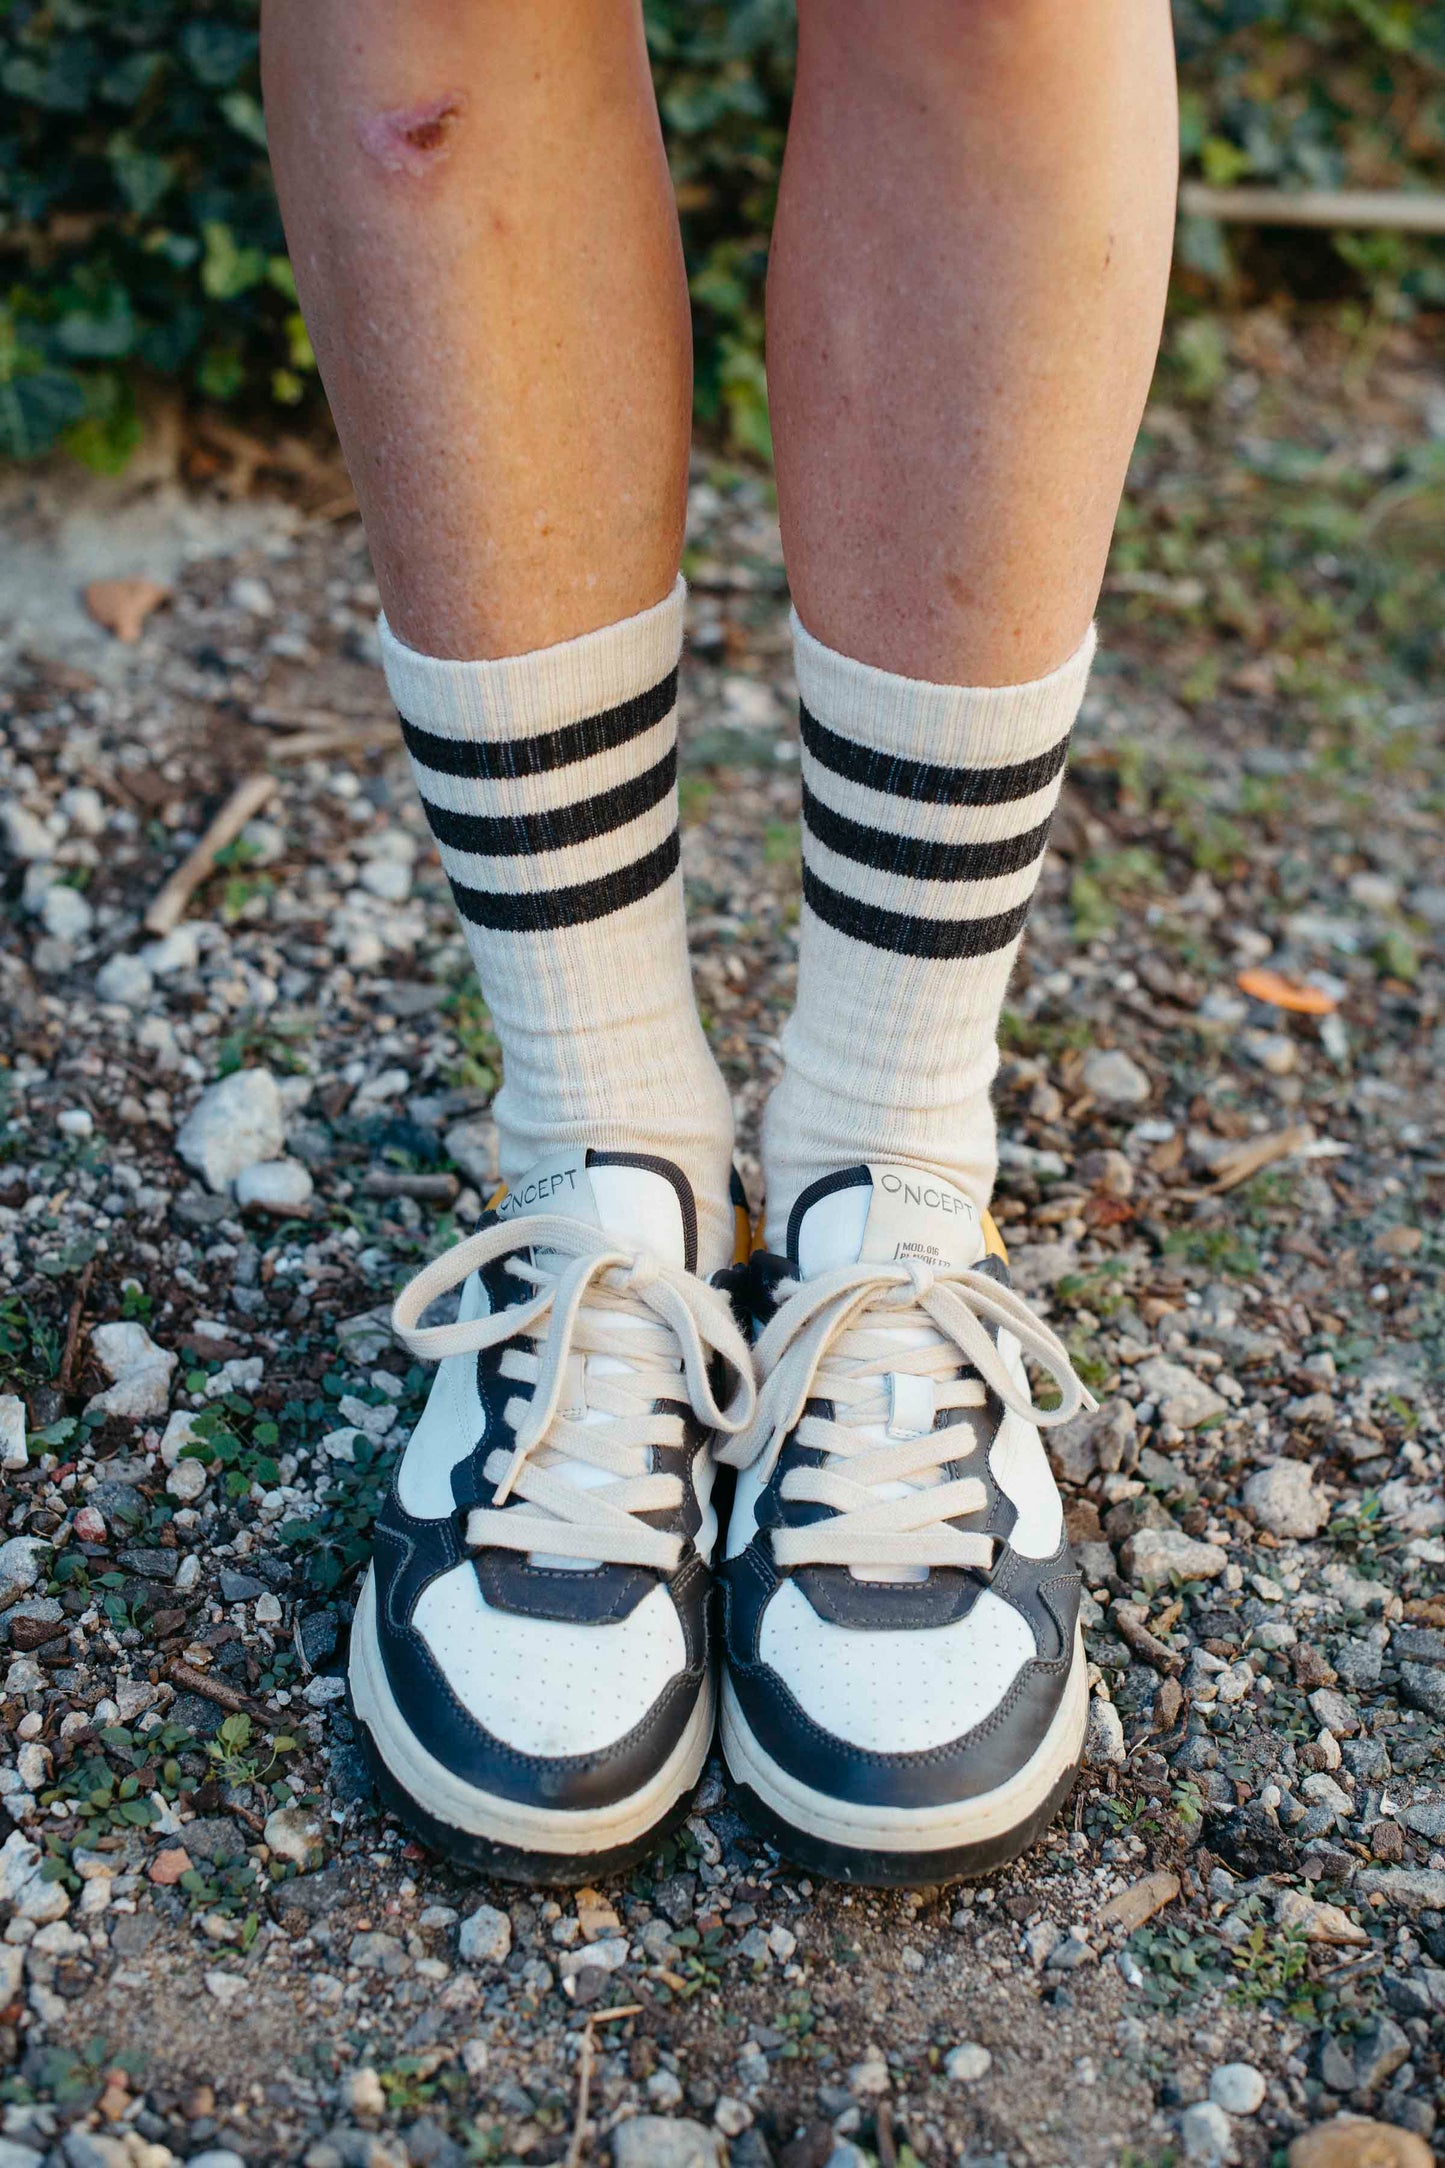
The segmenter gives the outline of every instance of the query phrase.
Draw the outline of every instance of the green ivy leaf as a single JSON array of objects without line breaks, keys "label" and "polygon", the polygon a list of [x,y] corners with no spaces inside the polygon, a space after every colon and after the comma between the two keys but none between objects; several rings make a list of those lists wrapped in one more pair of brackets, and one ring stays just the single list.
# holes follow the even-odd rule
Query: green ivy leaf
[{"label": "green ivy leaf", "polygon": [[34,459],[51,450],[64,432],[85,410],[85,395],[79,380],[71,372],[50,368],[41,368],[0,380],[0,456],[22,461]]},{"label": "green ivy leaf", "polygon": [[267,134],[263,110],[257,100],[245,91],[236,90],[226,94],[220,101],[221,110],[233,129],[264,151],[267,147]]},{"label": "green ivy leaf", "polygon": [[152,153],[137,150],[124,135],[112,139],[108,155],[117,184],[129,210],[139,217],[148,217],[160,203],[171,183],[175,171],[174,160]]},{"label": "green ivy leaf", "polygon": [[201,227],[205,251],[200,274],[203,291],[214,300],[234,300],[260,283],[266,277],[268,260],[265,251],[255,247],[239,247],[229,226],[220,221],[208,221]]},{"label": "green ivy leaf", "polygon": [[223,88],[231,85],[255,57],[258,45],[257,34],[236,24],[210,20],[199,20],[186,24],[179,41],[182,56],[199,81],[211,88]]},{"label": "green ivy leaf", "polygon": [[208,347],[195,374],[198,389],[204,391],[209,399],[233,399],[245,382],[245,364],[233,347]]},{"label": "green ivy leaf", "polygon": [[13,54],[0,68],[0,83],[17,100],[31,103],[53,113],[82,114],[88,107],[97,64],[96,47],[85,37],[59,38],[41,50]]},{"label": "green ivy leaf", "polygon": [[98,85],[99,94],[107,102],[125,108],[134,108],[142,101],[165,62],[165,57],[161,52],[149,51],[129,54],[106,71]]},{"label": "green ivy leaf", "polygon": [[112,283],[101,288],[87,306],[73,308],[62,316],[55,329],[55,343],[67,357],[77,360],[119,359],[130,353],[135,345],[137,328],[129,297],[120,285]]}]

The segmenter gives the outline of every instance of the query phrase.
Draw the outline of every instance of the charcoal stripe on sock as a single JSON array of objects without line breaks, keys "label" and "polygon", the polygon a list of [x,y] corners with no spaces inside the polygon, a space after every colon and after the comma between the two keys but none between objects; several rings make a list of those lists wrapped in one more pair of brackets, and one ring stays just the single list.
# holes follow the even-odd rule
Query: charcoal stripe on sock
[{"label": "charcoal stripe on sock", "polygon": [[1026,797],[1053,781],[1062,771],[1068,754],[1069,734],[1033,759],[1007,765],[951,767],[898,757],[842,736],[819,721],[804,704],[799,706],[803,746],[822,766],[848,780],[892,797],[955,806],[993,806]]},{"label": "charcoal stripe on sock", "polygon": [[460,914],[474,925],[500,931],[536,933],[582,924],[621,910],[661,887],[678,867],[680,856],[680,834],[675,827],[658,847],[628,865],[590,881],[548,889],[517,893],[479,890],[450,878],[450,886]]},{"label": "charcoal stripe on sock", "polygon": [[620,829],[660,803],[674,787],[677,759],[675,744],[658,763],[640,775],[597,795],[543,811],[495,816],[457,812],[423,798],[423,808],[436,841],[451,848],[483,856],[506,856],[530,854],[571,847]]},{"label": "charcoal stripe on sock", "polygon": [[804,780],[802,801],[804,818],[810,832],[831,850],[860,864],[903,877],[953,882],[985,880],[1013,873],[1032,863],[1043,851],[1051,824],[1048,818],[1022,834],[990,841],[954,844],[914,838],[852,821],[819,799]]},{"label": "charcoal stripe on sock", "polygon": [[403,739],[413,760],[438,772],[483,781],[499,781],[542,773],[597,756],[642,735],[670,714],[676,705],[678,674],[675,668],[653,687],[609,709],[553,731],[494,740],[437,734],[400,716]]},{"label": "charcoal stripe on sock", "polygon": [[955,959],[981,956],[1009,946],[1021,932],[1027,920],[1031,899],[1004,913],[975,918],[947,919],[886,911],[869,902],[843,894],[819,878],[805,862],[803,870],[803,897],[816,915],[838,931],[872,947],[925,958]]}]

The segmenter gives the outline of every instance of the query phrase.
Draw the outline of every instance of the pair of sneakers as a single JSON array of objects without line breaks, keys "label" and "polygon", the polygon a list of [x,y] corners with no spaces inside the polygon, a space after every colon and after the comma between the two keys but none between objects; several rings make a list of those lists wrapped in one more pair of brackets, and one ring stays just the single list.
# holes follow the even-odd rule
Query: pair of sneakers
[{"label": "pair of sneakers", "polygon": [[[951,1185],[900,1165],[853,1166],[812,1184],[791,1212],[787,1256],[748,1252],[743,1204],[739,1264],[708,1282],[697,1274],[696,1206],[683,1174],[661,1158],[589,1150],[543,1163],[484,1215],[477,1232],[419,1273],[397,1301],[393,1324],[406,1345],[440,1367],[381,1514],[352,1632],[352,1698],[382,1795],[432,1847],[493,1875],[553,1884],[593,1880],[634,1863],[686,1815],[719,1719],[723,1754],[746,1813],[785,1854],[817,1873],[872,1884],[935,1882],[992,1871],[1033,1841],[1066,1796],[1081,1756],[1088,1705],[1075,1570],[1039,1428],[1091,1405],[1059,1341],[1011,1288],[992,1225]],[[1045,1414],[1032,1406],[1024,1358],[1054,1378],[1059,1399]],[[721,1559],[715,1489],[721,1467],[737,1471]],[[455,1322],[426,1326],[426,1311],[460,1286]]]}]

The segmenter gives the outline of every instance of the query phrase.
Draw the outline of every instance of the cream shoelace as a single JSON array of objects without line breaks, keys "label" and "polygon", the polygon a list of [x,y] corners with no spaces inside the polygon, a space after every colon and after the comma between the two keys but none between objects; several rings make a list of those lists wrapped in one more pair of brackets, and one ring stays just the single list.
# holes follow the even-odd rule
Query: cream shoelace
[{"label": "cream shoelace", "polygon": [[[939,1270],[912,1263],[845,1265],[803,1282],[782,1282],[781,1305],[753,1351],[761,1384],[753,1418],[718,1449],[718,1458],[769,1477],[794,1426],[799,1444],[828,1455],[820,1466],[789,1469],[780,1488],[784,1500],[830,1507],[832,1517],[772,1532],[777,1565],[840,1564],[886,1577],[917,1577],[922,1568],[991,1565],[995,1538],[951,1526],[952,1521],[985,1510],[988,1492],[980,1479],[945,1477],[945,1465],[972,1450],[972,1435],[963,1425],[932,1429],[938,1411],[984,1408],[990,1393],[1015,1414],[1042,1427],[1056,1425],[1097,1404],[1077,1376],[1063,1344],[1014,1292],[978,1269]],[[1025,1354],[1055,1381],[1058,1404],[1040,1412],[999,1355],[989,1325],[1014,1334]],[[832,1402],[834,1420],[803,1414],[810,1398]]]},{"label": "cream shoelace", "polygon": [[[515,1445],[490,1451],[483,1472],[495,1486],[492,1504],[469,1512],[466,1539],[472,1548],[502,1547],[565,1562],[630,1564],[674,1572],[684,1541],[638,1517],[677,1509],[684,1498],[680,1476],[651,1472],[654,1450],[684,1443],[683,1417],[654,1411],[655,1400],[686,1398],[699,1421],[716,1431],[738,1433],[756,1410],[751,1355],[723,1295],[693,1274],[618,1246],[603,1231],[568,1217],[540,1214],[483,1228],[425,1267],[403,1290],[392,1309],[393,1330],[418,1357],[435,1361],[516,1341],[501,1357],[501,1374],[533,1388],[505,1403]],[[505,1256],[507,1270],[535,1289],[530,1299],[494,1314],[430,1328],[419,1323],[428,1306],[474,1273]],[[708,1373],[719,1356],[733,1380],[730,1404],[720,1407]]]}]

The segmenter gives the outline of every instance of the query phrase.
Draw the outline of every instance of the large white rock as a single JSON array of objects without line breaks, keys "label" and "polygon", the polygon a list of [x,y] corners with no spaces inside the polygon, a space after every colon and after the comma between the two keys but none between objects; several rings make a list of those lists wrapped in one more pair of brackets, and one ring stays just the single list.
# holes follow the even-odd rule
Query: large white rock
[{"label": "large white rock", "polygon": [[139,1421],[166,1414],[171,1380],[179,1358],[158,1346],[143,1326],[134,1322],[113,1322],[93,1328],[90,1345],[113,1383],[88,1403],[87,1411]]},{"label": "large white rock", "polygon": [[1215,2101],[1202,2101],[1188,2107],[1181,2118],[1180,2133],[1185,2161],[1200,2164],[1200,2168],[1222,2168],[1237,2158],[1229,2118]]},{"label": "large white rock", "polygon": [[640,2115],[619,2123],[612,2135],[613,2168],[715,2168],[725,2155],[718,2133],[691,2119]]},{"label": "large white rock", "polygon": [[951,2081],[964,2084],[975,2084],[987,2075],[994,2061],[991,2052],[979,2042],[967,2042],[950,2049],[944,2059],[944,2074]]},{"label": "large white rock", "polygon": [[23,1469],[28,1460],[25,1405],[18,1394],[2,1394],[0,1398],[0,1469],[11,1471]]},{"label": "large white rock", "polygon": [[184,1503],[192,1503],[203,1494],[208,1480],[207,1468],[199,1459],[188,1458],[177,1462],[168,1474],[165,1487],[168,1495]]},{"label": "large white rock", "polygon": [[373,895],[384,902],[396,904],[404,903],[410,895],[412,883],[412,869],[410,864],[395,859],[379,858],[364,866],[359,873],[360,884]]},{"label": "large white rock", "polygon": [[22,1891],[39,1872],[42,1856],[39,1848],[16,1829],[0,1848],[0,1902],[14,1903]]},{"label": "large white rock", "polygon": [[71,943],[81,942],[88,938],[94,923],[94,913],[90,904],[78,890],[62,882],[56,882],[45,889],[39,908],[39,915],[46,930],[53,938]]},{"label": "large white rock", "polygon": [[462,1922],[459,1932],[459,1953],[464,1962],[476,1965],[500,1965],[505,1961],[511,1950],[511,1923],[507,1914],[494,1907],[484,1904]]},{"label": "large white rock", "polygon": [[1380,1503],[1382,1517],[1401,1533],[1418,1536],[1429,1536],[1445,1528],[1445,1502],[1436,1483],[1413,1484],[1407,1478],[1395,1478],[1381,1486]]},{"label": "large white rock", "polygon": [[1283,1538],[1307,1539],[1316,1535],[1328,1518],[1329,1504],[1315,1484],[1311,1467],[1301,1460],[1283,1458],[1255,1471],[1245,1482],[1242,1493],[1243,1507],[1255,1525]]},{"label": "large white rock", "polygon": [[16,1536],[0,1544],[0,1607],[6,1606],[35,1585],[42,1577],[42,1562],[49,1554],[52,1547],[38,1537]]},{"label": "large white rock", "polygon": [[1210,2097],[1219,2108],[1233,2116],[1253,2116],[1263,2103],[1266,2092],[1266,2079],[1254,2065],[1242,2062],[1233,2062],[1217,2067],[1210,2078]]},{"label": "large white rock", "polygon": [[1154,1356],[1139,1365],[1135,1374],[1142,1391],[1155,1401],[1162,1419],[1184,1429],[1192,1429],[1224,1413],[1228,1404],[1216,1391],[1187,1366],[1162,1356]]},{"label": "large white rock", "polygon": [[1142,1529],[1130,1538],[1124,1547],[1125,1570],[1133,1581],[1161,1582],[1175,1576],[1182,1580],[1206,1580],[1215,1578],[1224,1572],[1228,1564],[1227,1554],[1220,1546],[1194,1539],[1178,1529]]},{"label": "large white rock", "polygon": [[54,854],[55,840],[46,825],[30,812],[15,798],[0,802],[0,823],[9,855],[23,862],[32,863],[46,860]]},{"label": "large white rock", "polygon": [[1148,1103],[1152,1088],[1148,1074],[1123,1050],[1107,1050],[1095,1048],[1086,1057],[1081,1074],[1084,1089],[1104,1105],[1122,1108],[1132,1108]]},{"label": "large white rock", "polygon": [[242,1208],[282,1217],[306,1212],[313,1194],[314,1184],[308,1168],[299,1160],[283,1158],[263,1161],[243,1169],[235,1179],[235,1197]]},{"label": "large white rock", "polygon": [[244,1068],[224,1078],[204,1091],[176,1136],[178,1155],[201,1176],[214,1193],[224,1192],[244,1169],[282,1156],[285,1142],[283,1106],[274,1076],[266,1069]]},{"label": "large white rock", "polygon": [[96,995],[104,1002],[143,1009],[154,993],[154,982],[150,971],[139,956],[122,953],[112,956],[96,975]]},{"label": "large white rock", "polygon": [[195,1442],[197,1417],[192,1411],[178,1410],[171,1414],[161,1438],[159,1451],[163,1465],[170,1470],[175,1468],[185,1447]]},{"label": "large white rock", "polygon": [[192,922],[186,922],[140,951],[140,960],[156,978],[166,978],[194,968],[199,960],[201,946],[196,925]]},{"label": "large white rock", "polygon": [[15,1906],[16,1916],[42,1926],[64,1918],[71,1908],[70,1894],[61,1882],[48,1880],[38,1874],[20,1893]]},{"label": "large white rock", "polygon": [[1113,1702],[1094,1697],[1089,1703],[1084,1757],[1090,1767],[1122,1766],[1126,1759],[1126,1744],[1121,1719]]},{"label": "large white rock", "polygon": [[95,1326],[91,1334],[91,1348],[109,1378],[115,1381],[144,1365],[163,1362],[174,1368],[177,1358],[160,1348],[143,1325],[134,1321],[116,1321]]},{"label": "large white rock", "polygon": [[447,1154],[477,1188],[484,1192],[497,1181],[498,1137],[496,1122],[489,1113],[469,1117],[452,1125],[446,1132],[444,1142]]}]

